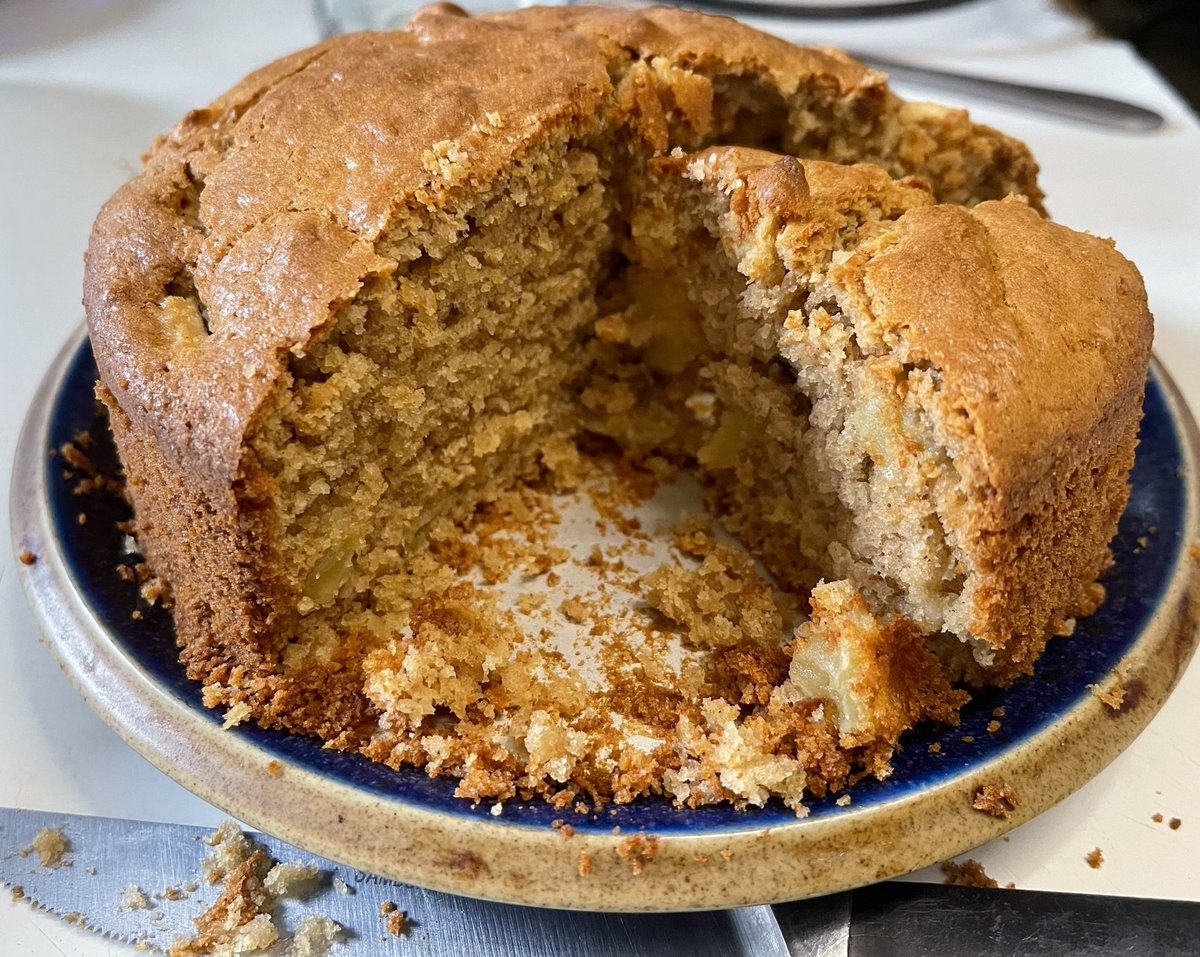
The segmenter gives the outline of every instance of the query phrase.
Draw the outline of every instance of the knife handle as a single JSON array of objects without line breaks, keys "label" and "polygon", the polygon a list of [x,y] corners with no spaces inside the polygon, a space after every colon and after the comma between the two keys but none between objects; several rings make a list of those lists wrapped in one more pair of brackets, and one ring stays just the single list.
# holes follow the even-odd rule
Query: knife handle
[{"label": "knife handle", "polygon": [[[1196,957],[1200,952],[1200,903],[1037,891],[1012,891],[914,883],[888,882],[841,895],[837,901],[821,902],[824,918],[814,918],[809,901],[775,906],[776,915],[794,957],[983,957],[1150,957]],[[849,933],[839,939],[827,930],[827,949],[811,949],[813,926],[828,926],[830,913],[848,914]]]}]

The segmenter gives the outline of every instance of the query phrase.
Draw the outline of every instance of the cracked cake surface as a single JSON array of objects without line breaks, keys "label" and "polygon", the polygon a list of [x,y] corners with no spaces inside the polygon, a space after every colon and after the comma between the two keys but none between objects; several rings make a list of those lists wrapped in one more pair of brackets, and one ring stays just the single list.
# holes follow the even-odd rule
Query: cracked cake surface
[{"label": "cracked cake surface", "polygon": [[[400,32],[340,37],[267,66],[159,139],[138,175],[101,212],[88,250],[85,299],[100,381],[148,563],[169,586],[182,660],[211,705],[397,766],[456,776],[465,798],[622,801],[660,793],[683,805],[789,803],[845,788],[864,773],[884,777],[899,736],[919,720],[955,722],[970,685],[1005,684],[1030,672],[1047,640],[1096,607],[1132,464],[1152,328],[1139,275],[1111,244],[1044,219],[1034,163],[1025,146],[948,108],[899,101],[881,76],[835,50],[799,48],[730,21],[667,9],[546,8],[476,19],[434,6]],[[668,549],[641,527],[634,511],[680,480],[695,481],[710,518],[678,527]],[[598,517],[592,530],[564,532],[584,499]]]}]

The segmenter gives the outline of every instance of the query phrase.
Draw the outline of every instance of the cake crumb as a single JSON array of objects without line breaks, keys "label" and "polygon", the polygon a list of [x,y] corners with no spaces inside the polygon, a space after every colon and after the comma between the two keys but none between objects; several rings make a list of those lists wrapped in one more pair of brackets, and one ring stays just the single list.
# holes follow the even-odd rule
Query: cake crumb
[{"label": "cake crumb", "polygon": [[632,874],[637,877],[642,873],[646,865],[655,859],[659,850],[660,838],[652,835],[635,834],[628,837],[614,850],[615,857],[627,863]]},{"label": "cake crumb", "polygon": [[1103,854],[1101,848],[1096,847],[1085,856],[1085,859],[1090,868],[1099,870],[1104,861]]},{"label": "cake crumb", "polygon": [[976,740],[973,735],[964,735],[961,739],[962,743],[969,744],[973,744]]},{"label": "cake crumb", "polygon": [[1013,789],[1005,784],[1000,785],[986,784],[977,789],[974,795],[972,806],[977,810],[988,814],[996,818],[1007,819],[1019,805],[1019,800]]},{"label": "cake crumb", "polygon": [[241,724],[251,717],[252,713],[252,709],[248,703],[244,701],[239,701],[234,704],[225,712],[224,719],[222,726],[222,730],[229,730]]},{"label": "cake crumb", "polygon": [[288,957],[327,957],[333,944],[340,940],[342,933],[342,927],[330,918],[311,914],[304,917],[298,925],[287,953]]},{"label": "cake crumb", "polygon": [[588,615],[588,607],[577,597],[572,597],[565,600],[561,605],[561,609],[565,617],[569,620],[575,623],[581,623],[587,619]]},{"label": "cake crumb", "polygon": [[186,899],[188,895],[178,887],[170,886],[164,892],[163,897],[167,900],[172,902]]},{"label": "cake crumb", "polygon": [[150,909],[151,905],[147,896],[141,888],[134,884],[130,884],[125,889],[122,897],[118,905],[118,909],[123,910],[141,910]]},{"label": "cake crumb", "polygon": [[1002,706],[999,706],[994,709],[992,713],[992,717],[999,719],[1006,717],[1006,708]]},{"label": "cake crumb", "polygon": [[580,854],[578,869],[579,876],[585,878],[589,877],[592,871],[592,859],[590,853],[585,851]]},{"label": "cake crumb", "polygon": [[26,566],[30,566],[34,564],[38,561],[38,556],[33,552],[27,549],[21,552],[19,556],[20,562]]},{"label": "cake crumb", "polygon": [[840,807],[848,807],[852,802],[851,794],[842,794],[835,802],[836,805]]},{"label": "cake crumb", "polygon": [[13,885],[11,892],[11,899],[15,903],[25,898],[25,891],[23,885]]},{"label": "cake crumb", "polygon": [[1119,685],[1113,684],[1104,689],[1097,685],[1088,685],[1087,687],[1098,700],[1114,711],[1120,711],[1126,696],[1126,689]]},{"label": "cake crumb", "polygon": [[993,735],[999,732],[1002,727],[1001,722],[997,720],[991,720],[987,726],[987,732]]},{"label": "cake crumb", "polygon": [[1176,817],[1172,817],[1168,823],[1168,827],[1173,831],[1178,830],[1181,826],[1182,822],[1180,818]]},{"label": "cake crumb", "polygon": [[356,890],[345,881],[335,875],[332,879],[332,885],[337,893],[343,896],[352,896],[356,894]]},{"label": "cake crumb", "polygon": [[[316,863],[276,862],[264,847],[253,840],[232,821],[226,821],[205,841],[214,851],[203,862],[206,883],[224,885],[221,894],[209,909],[193,920],[197,932],[194,938],[177,941],[169,950],[170,957],[234,957],[258,952],[275,945],[287,928],[276,925],[274,912],[280,900],[292,896],[302,896],[320,873]],[[287,942],[286,957],[326,957],[331,945],[339,939],[342,927],[325,916],[309,915],[302,919]],[[176,900],[186,896],[179,888],[167,888],[166,899]],[[187,894],[194,893],[200,886],[194,881],[186,886]]]},{"label": "cake crumb", "polygon": [[927,750],[929,754],[940,754],[942,750],[942,747],[940,743],[934,742],[928,746]]},{"label": "cake crumb", "polygon": [[315,881],[319,873],[317,864],[311,861],[304,863],[280,863],[273,866],[264,879],[263,884],[267,891],[277,897],[284,897],[296,895],[299,889]]},{"label": "cake crumb", "polygon": [[277,760],[271,760],[266,766],[267,773],[272,776],[277,777],[283,773],[283,765]]},{"label": "cake crumb", "polygon": [[576,829],[571,825],[560,819],[552,822],[551,827],[560,831],[561,835],[564,840],[569,840],[575,835]]},{"label": "cake crumb", "polygon": [[987,874],[981,863],[974,859],[968,859],[961,863],[953,861],[946,861],[941,864],[941,869],[945,877],[944,883],[948,885],[957,886],[983,888],[998,888],[998,882]]},{"label": "cake crumb", "polygon": [[1164,816],[1161,812],[1157,812],[1151,816],[1154,823],[1162,823],[1164,820]]},{"label": "cake crumb", "polygon": [[380,907],[380,916],[385,918],[385,927],[390,936],[397,937],[405,936],[409,925],[406,912],[402,910],[392,901],[385,901]]},{"label": "cake crumb", "polygon": [[70,843],[60,828],[43,828],[38,833],[30,845],[19,852],[21,857],[27,857],[33,854],[38,854],[40,866],[49,869],[57,869],[63,866],[69,866],[70,862],[64,860],[64,856],[70,848]]}]

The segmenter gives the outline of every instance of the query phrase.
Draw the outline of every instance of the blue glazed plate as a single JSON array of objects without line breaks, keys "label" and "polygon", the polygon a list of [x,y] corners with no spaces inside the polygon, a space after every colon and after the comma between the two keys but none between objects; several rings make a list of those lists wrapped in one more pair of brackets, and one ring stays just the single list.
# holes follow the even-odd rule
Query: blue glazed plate
[{"label": "blue glazed plate", "polygon": [[[453,796],[455,781],[386,768],[357,756],[323,750],[317,741],[248,725],[226,731],[179,666],[170,615],[138,604],[137,588],[114,573],[115,565],[132,563],[116,525],[128,512],[109,495],[77,496],[52,451],[84,431],[93,437],[88,453],[102,469],[115,467],[114,452],[92,394],[97,371],[82,330],[60,353],[28,415],[17,454],[12,498],[14,547],[38,555],[35,565],[19,564],[30,602],[66,672],[100,715],[155,765],[200,796],[284,840],[363,870],[441,890],[519,903],[606,910],[683,910],[780,901],[844,889],[916,869],[978,845],[1054,804],[1099,771],[1147,724],[1177,680],[1194,649],[1198,596],[1194,543],[1199,539],[1195,427],[1172,384],[1156,366],[1149,381],[1131,500],[1114,543],[1115,567],[1105,579],[1109,597],[1094,616],[1080,622],[1073,638],[1052,641],[1033,676],[1004,691],[981,692],[964,711],[960,729],[921,727],[908,737],[889,780],[859,783],[850,806],[814,800],[805,819],[777,804],[743,813],[724,807],[684,811],[650,800],[586,815],[567,814],[576,834],[568,839],[550,824],[565,815],[542,803],[505,805],[500,817]],[[991,784],[1011,787],[1020,803],[1008,818],[994,818],[971,807],[978,788]],[[1091,689],[1115,686],[1127,693],[1119,711],[1103,705]],[[999,706],[1005,711],[999,732],[986,730]]]}]

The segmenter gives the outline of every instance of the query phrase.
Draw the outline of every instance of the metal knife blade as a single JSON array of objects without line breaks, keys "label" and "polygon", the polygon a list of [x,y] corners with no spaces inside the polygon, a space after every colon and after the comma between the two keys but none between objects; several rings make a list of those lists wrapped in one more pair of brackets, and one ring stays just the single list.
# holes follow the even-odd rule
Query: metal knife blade
[{"label": "metal knife blade", "polygon": [[[307,913],[330,917],[344,928],[343,943],[332,951],[331,957],[401,954],[407,957],[629,957],[788,957],[789,951],[769,907],[677,914],[581,913],[497,904],[437,893],[380,878],[301,851],[266,835],[246,832],[281,862],[315,862],[321,871],[315,889],[302,900],[284,899],[274,913],[283,938]],[[21,890],[32,903],[109,937],[163,950],[196,933],[192,920],[212,904],[221,888],[203,883],[203,859],[213,853],[206,840],[212,829],[0,808],[0,882]],[[43,828],[58,828],[69,841],[68,867],[43,868],[36,853],[21,855]],[[400,940],[387,934],[380,909],[385,902],[393,903],[409,917],[409,932]],[[129,885],[137,886],[150,898],[152,910],[121,908]],[[334,877],[354,892],[347,895],[335,889]],[[168,887],[184,893],[184,899],[169,900]],[[276,950],[286,952],[286,938]]]},{"label": "metal knife blade", "polygon": [[1130,133],[1146,133],[1156,131],[1164,126],[1165,118],[1155,110],[1114,98],[1071,90],[1045,87],[1013,81],[996,80],[926,67],[865,52],[847,51],[856,58],[891,75],[893,79],[905,80],[937,89],[970,94],[991,101],[1044,113],[1060,118]]}]

